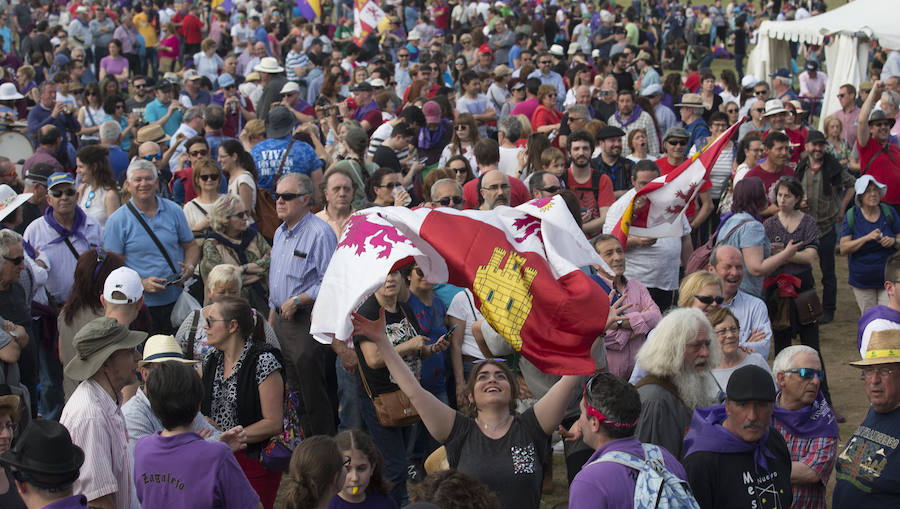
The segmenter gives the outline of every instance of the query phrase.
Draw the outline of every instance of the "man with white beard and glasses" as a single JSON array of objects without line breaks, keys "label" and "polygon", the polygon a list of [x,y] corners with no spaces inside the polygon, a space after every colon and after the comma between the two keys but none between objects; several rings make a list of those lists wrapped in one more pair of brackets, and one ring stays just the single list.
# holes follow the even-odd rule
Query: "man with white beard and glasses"
[{"label": "man with white beard and glasses", "polygon": [[685,433],[689,427],[694,410],[716,403],[710,395],[715,393],[711,367],[719,364],[721,354],[714,329],[701,310],[693,308],[677,308],[665,315],[637,354],[636,361],[648,373],[636,385],[640,396],[642,409],[636,435],[640,442],[661,445],[679,459],[683,456],[682,446]]}]

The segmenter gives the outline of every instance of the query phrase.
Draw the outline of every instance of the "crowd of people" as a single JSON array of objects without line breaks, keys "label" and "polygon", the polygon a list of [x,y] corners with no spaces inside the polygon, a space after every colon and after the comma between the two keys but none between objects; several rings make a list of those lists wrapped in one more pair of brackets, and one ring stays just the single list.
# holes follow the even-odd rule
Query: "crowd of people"
[{"label": "crowd of people", "polygon": [[[322,2],[313,21],[303,6],[259,0],[213,1],[0,1],[0,125],[15,141],[0,157],[0,508],[274,507],[321,508],[537,508],[553,484],[553,453],[564,455],[571,508],[622,507],[662,498],[684,507],[825,507],[828,480],[836,477],[832,507],[890,506],[898,501],[900,424],[900,52],[875,47],[865,82],[832,90],[841,106],[815,129],[828,82],[822,45],[790,43],[792,66],[762,77],[745,74],[743,63],[763,19],[800,20],[826,12],[822,1],[792,0],[691,6],[672,1],[511,2],[416,0],[379,2],[384,15],[370,34],[355,33],[353,2]],[[610,297],[606,328],[590,352],[597,370],[593,377],[543,373],[487,322],[471,289],[431,282],[415,262],[396,269],[355,313],[352,343],[319,344],[310,334],[311,313],[325,272],[353,213],[372,207],[491,209],[559,195],[606,266],[582,268]],[[860,317],[857,345],[871,411],[841,451],[832,393],[825,371],[842,360],[821,355],[820,327],[856,310],[838,308],[836,266],[844,255]],[[678,221],[655,234],[611,235],[639,189],[676,169],[742,120]],[[685,270],[701,251],[709,254],[696,271]]]}]

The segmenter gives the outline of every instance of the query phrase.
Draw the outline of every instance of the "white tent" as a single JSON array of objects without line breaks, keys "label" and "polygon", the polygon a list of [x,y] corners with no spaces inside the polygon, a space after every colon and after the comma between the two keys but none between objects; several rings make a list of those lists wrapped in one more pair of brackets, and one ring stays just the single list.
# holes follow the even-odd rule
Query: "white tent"
[{"label": "white tent", "polygon": [[763,79],[780,67],[790,68],[789,42],[812,44],[823,44],[827,35],[831,38],[825,48],[825,53],[828,78],[819,126],[821,130],[824,117],[841,108],[835,93],[846,82],[857,86],[865,80],[869,53],[869,41],[874,38],[886,49],[900,50],[900,0],[856,0],[823,14],[801,20],[780,22],[764,21],[759,29],[757,45],[749,56],[746,72]]}]

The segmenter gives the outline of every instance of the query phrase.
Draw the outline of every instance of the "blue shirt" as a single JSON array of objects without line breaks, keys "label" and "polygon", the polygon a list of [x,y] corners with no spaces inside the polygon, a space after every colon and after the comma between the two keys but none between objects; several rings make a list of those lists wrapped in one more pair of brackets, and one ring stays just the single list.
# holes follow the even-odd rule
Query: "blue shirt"
[{"label": "blue shirt", "polygon": [[3,38],[3,51],[8,54],[10,50],[12,40],[12,34],[10,28],[7,26],[3,26],[5,27],[0,28],[0,34]]},{"label": "blue shirt", "polygon": [[[738,250],[748,247],[763,246],[763,258],[770,256],[770,243],[762,223],[754,219],[748,213],[742,212],[733,215],[720,225],[719,236],[719,244],[735,246]],[[761,299],[763,295],[762,287],[764,277],[752,276],[747,269],[745,261],[744,266],[744,275],[739,290]],[[741,226],[727,239],[724,238],[732,229],[748,219],[752,220]]]},{"label": "blue shirt", "polygon": [[900,409],[895,409],[886,413],[878,413],[871,407],[867,416],[838,455],[835,467],[836,482],[833,494],[832,507],[836,508],[869,507],[895,507],[900,499],[900,450],[897,443],[900,438]]},{"label": "blue shirt", "polygon": [[[410,292],[407,304],[415,315],[422,334],[430,339],[426,344],[432,344],[447,332],[446,321],[447,306],[435,295],[432,299],[432,306],[427,306],[414,294]],[[433,393],[445,392],[446,386],[444,352],[439,352],[422,361],[420,382],[425,389]]]},{"label": "blue shirt", "polygon": [[[855,252],[849,255],[848,263],[849,269],[849,284],[854,287],[864,289],[882,289],[884,282],[884,269],[887,259],[896,251],[893,247],[885,248],[875,241],[868,241]],[[842,224],[841,237],[850,236],[851,240],[864,237],[876,228],[880,229],[884,236],[895,237],[900,231],[900,220],[889,205],[886,209],[893,214],[893,221],[889,222],[883,213],[879,210],[879,218],[875,223],[867,220],[858,206],[854,206],[851,210],[854,215],[854,228],[852,232],[844,216]]]},{"label": "blue shirt", "polygon": [[529,74],[527,78],[538,78],[542,84],[552,84],[557,90],[557,107],[561,109],[567,92],[561,76],[554,71],[550,71],[548,76],[543,75],[540,70],[536,70]]},{"label": "blue shirt", "polygon": [[109,150],[109,154],[108,158],[114,174],[114,176],[117,182],[123,182],[125,178],[127,168],[129,164],[129,159],[127,153],[118,147],[112,146],[106,146]]},{"label": "blue shirt", "polygon": [[[145,119],[148,123],[152,123],[164,118],[168,111],[168,106],[161,103],[158,99],[155,99],[146,105],[145,112]],[[164,132],[169,136],[173,136],[182,122],[183,115],[181,111],[175,111],[166,122],[163,127]]]},{"label": "blue shirt", "polygon": [[706,123],[701,116],[689,124],[685,124],[684,129],[689,133],[688,150],[692,147],[696,147],[698,151],[702,149],[711,133]]},{"label": "blue shirt", "polygon": [[337,246],[337,239],[328,223],[315,216],[312,212],[308,212],[288,231],[285,222],[276,229],[270,257],[269,282],[269,307],[277,310],[288,298],[305,293],[315,301],[318,294],[325,271]]},{"label": "blue shirt", "polygon": [[[290,141],[290,137],[267,139],[254,146],[250,152],[256,165],[258,173],[258,184],[264,189],[272,190],[274,186],[274,179]],[[311,146],[301,141],[295,141],[289,155],[286,160],[282,174],[296,172],[308,175],[322,167],[322,163]]]},{"label": "blue shirt", "polygon": [[[124,256],[126,266],[133,268],[143,279],[150,276],[165,278],[173,274],[171,268],[149,235],[126,206],[122,206],[109,217],[105,226],[104,248]],[[184,261],[184,252],[181,244],[191,242],[194,238],[182,209],[173,202],[157,196],[157,209],[152,219],[135,206],[137,211],[155,234],[166,250],[176,269],[179,269],[178,263]],[[182,286],[172,285],[161,292],[144,294],[145,301],[150,307],[170,304],[177,300],[182,290]]]}]

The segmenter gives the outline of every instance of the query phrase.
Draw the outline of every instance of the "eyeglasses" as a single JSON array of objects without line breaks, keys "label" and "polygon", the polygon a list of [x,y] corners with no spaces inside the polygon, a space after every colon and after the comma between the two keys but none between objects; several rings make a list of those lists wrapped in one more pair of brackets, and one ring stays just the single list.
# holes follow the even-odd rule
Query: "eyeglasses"
[{"label": "eyeglasses", "polygon": [[163,156],[163,154],[162,153],[155,153],[157,154],[152,154],[143,156],[143,159],[148,160],[146,161],[161,160]]},{"label": "eyeglasses", "polygon": [[277,193],[277,192],[272,195],[274,200],[277,201],[280,199],[286,201],[291,201],[309,193]]},{"label": "eyeglasses", "polygon": [[470,126],[462,124],[464,125],[459,125],[455,126],[455,129],[458,131],[467,129]]},{"label": "eyeglasses", "polygon": [[802,378],[807,380],[811,380],[818,376],[821,380],[823,373],[821,370],[819,370],[808,368],[793,368],[795,369],[786,370],[785,373],[793,373],[797,374]]},{"label": "eyeglasses", "polygon": [[547,64],[548,66],[551,62],[548,60],[543,60],[539,61],[539,64],[543,65]]},{"label": "eyeglasses", "polygon": [[199,150],[197,151],[191,151],[190,150],[189,155],[193,157],[204,157],[208,155],[210,151],[206,150]]},{"label": "eyeglasses", "polygon": [[13,257],[15,258],[4,256],[3,258],[7,261],[8,261],[14,265],[18,265],[22,264],[24,260],[24,256]]},{"label": "eyeglasses", "polygon": [[397,187],[402,185],[401,183],[391,182],[385,184],[376,186],[375,187],[385,188],[389,189],[393,189]]},{"label": "eyeglasses", "polygon": [[450,206],[451,202],[455,205],[459,205],[463,202],[463,198],[459,196],[454,196],[450,197],[445,197],[440,199],[440,200],[435,201],[442,206],[446,207]]},{"label": "eyeglasses", "polygon": [[230,218],[237,217],[241,219],[246,219],[246,218],[248,214],[245,210],[240,212],[235,213],[227,215]]},{"label": "eyeglasses", "polygon": [[884,366],[879,367],[869,366],[865,366],[862,371],[865,379],[873,379],[877,375],[878,378],[884,378],[889,376],[893,374],[897,368]]},{"label": "eyeglasses", "polygon": [[671,145],[676,146],[685,146],[689,143],[688,142],[687,140],[667,140],[666,142]]},{"label": "eyeglasses", "polygon": [[92,281],[96,282],[101,270],[107,259],[107,251],[102,247],[97,246],[96,250],[97,254],[96,265],[93,274]]},{"label": "eyeglasses", "polygon": [[695,295],[694,297],[703,304],[708,305],[712,304],[714,301],[717,305],[721,305],[724,301],[724,297],[720,296]]},{"label": "eyeglasses", "polygon": [[490,191],[504,190],[503,191],[510,189],[510,185],[505,183],[503,184],[495,184],[488,186],[484,186],[481,188]]},{"label": "eyeglasses", "polygon": [[731,327],[727,328],[719,329],[715,330],[715,331],[718,336],[733,335],[738,334],[739,332],[739,328],[737,327]]},{"label": "eyeglasses", "polygon": [[737,109],[727,109],[726,112],[727,113],[729,114],[736,113],[740,110]]},{"label": "eyeglasses", "polygon": [[219,179],[219,175],[217,174],[205,174],[199,176],[199,179],[204,182],[210,181],[218,181]]},{"label": "eyeglasses", "polygon": [[50,194],[55,198],[60,198],[64,194],[69,197],[75,196],[78,192],[73,188],[64,190],[49,190]]}]

